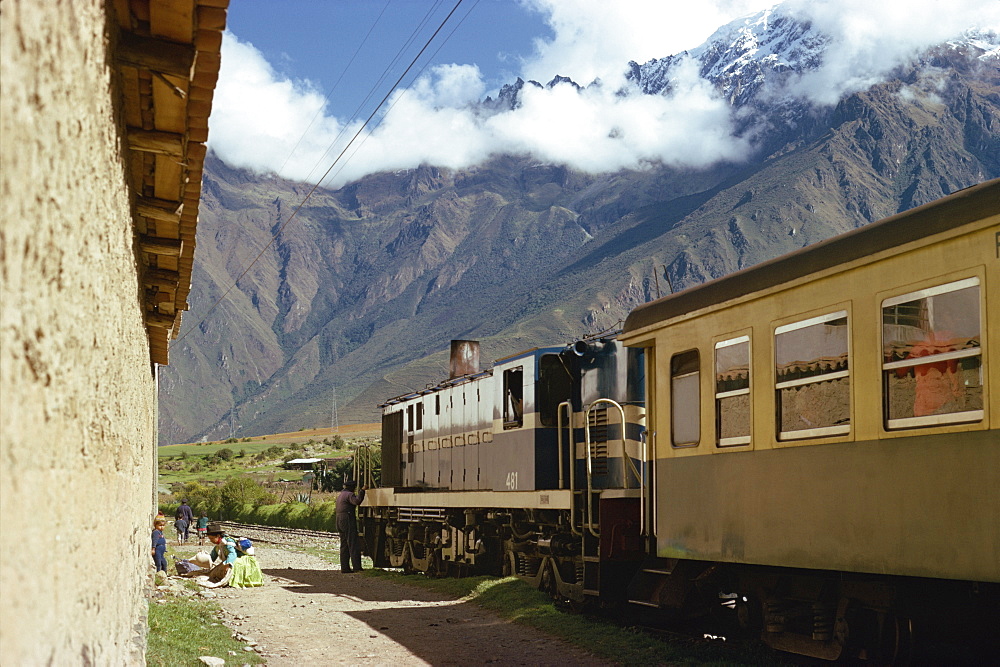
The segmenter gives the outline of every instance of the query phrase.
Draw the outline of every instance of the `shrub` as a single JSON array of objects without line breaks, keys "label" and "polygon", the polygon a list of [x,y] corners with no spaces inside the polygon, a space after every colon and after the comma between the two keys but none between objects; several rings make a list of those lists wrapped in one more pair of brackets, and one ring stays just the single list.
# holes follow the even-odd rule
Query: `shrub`
[{"label": "shrub", "polygon": [[247,450],[243,448],[242,447],[236,455],[239,458],[243,458],[247,456]]},{"label": "shrub", "polygon": [[274,445],[263,451],[269,456],[281,456],[284,450],[279,446]]},{"label": "shrub", "polygon": [[243,510],[244,506],[256,507],[274,502],[274,495],[250,477],[230,477],[219,490],[220,506],[221,513],[228,517],[237,517]]},{"label": "shrub", "polygon": [[227,461],[231,460],[234,456],[234,452],[228,448],[222,448],[216,452],[215,456],[222,460]]},{"label": "shrub", "polygon": [[341,436],[337,435],[330,439],[323,441],[338,450],[343,449],[346,443],[344,439]]}]

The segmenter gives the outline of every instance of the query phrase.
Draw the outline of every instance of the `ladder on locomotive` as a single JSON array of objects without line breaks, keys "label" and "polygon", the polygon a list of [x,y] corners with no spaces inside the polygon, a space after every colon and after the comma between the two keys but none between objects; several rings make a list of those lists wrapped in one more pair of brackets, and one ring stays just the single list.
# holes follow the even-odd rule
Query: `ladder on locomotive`
[{"label": "ladder on locomotive", "polygon": [[[564,488],[563,464],[565,460],[563,438],[564,429],[562,416],[565,408],[569,466],[569,486],[571,490],[570,526],[572,533],[581,538],[582,572],[578,572],[578,581],[582,582],[584,595],[600,596],[600,498],[602,489],[593,489],[594,476],[602,476],[606,481],[604,488],[629,488],[629,470],[634,475],[640,487],[640,495],[644,497],[644,479],[629,456],[626,445],[627,424],[624,409],[619,403],[611,399],[603,398],[595,401],[584,412],[584,446],[586,465],[586,488],[578,488],[575,477],[576,461],[576,442],[574,436],[574,413],[569,402],[563,402],[558,407],[558,426],[559,487]],[[610,414],[613,409],[619,418],[622,459],[620,485],[615,487],[608,483],[610,471],[611,419]]]}]

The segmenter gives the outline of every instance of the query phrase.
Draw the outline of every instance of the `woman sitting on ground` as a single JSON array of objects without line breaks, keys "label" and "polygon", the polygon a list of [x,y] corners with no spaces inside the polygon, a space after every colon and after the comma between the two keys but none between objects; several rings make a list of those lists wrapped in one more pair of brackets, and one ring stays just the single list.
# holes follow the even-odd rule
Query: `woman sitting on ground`
[{"label": "woman sitting on ground", "polygon": [[263,576],[259,565],[254,555],[240,550],[235,540],[227,535],[219,523],[210,523],[207,528],[208,539],[215,545],[211,553],[212,562],[215,567],[209,574],[210,581],[224,581],[225,585],[239,588],[263,586]]}]

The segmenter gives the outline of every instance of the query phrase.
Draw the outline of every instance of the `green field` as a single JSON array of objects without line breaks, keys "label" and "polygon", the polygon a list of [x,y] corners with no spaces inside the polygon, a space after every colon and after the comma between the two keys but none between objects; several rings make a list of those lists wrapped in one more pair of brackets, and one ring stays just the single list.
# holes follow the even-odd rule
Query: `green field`
[{"label": "green field", "polygon": [[[343,428],[339,440],[326,429],[277,434],[225,441],[169,445],[158,448],[158,486],[162,493],[168,493],[174,485],[196,482],[214,484],[235,476],[248,476],[261,483],[288,482],[301,482],[306,470],[285,469],[284,462],[286,458],[309,458],[338,459],[350,457],[359,445],[378,445],[377,425],[356,425]],[[220,452],[225,456],[224,460],[217,456]]]}]

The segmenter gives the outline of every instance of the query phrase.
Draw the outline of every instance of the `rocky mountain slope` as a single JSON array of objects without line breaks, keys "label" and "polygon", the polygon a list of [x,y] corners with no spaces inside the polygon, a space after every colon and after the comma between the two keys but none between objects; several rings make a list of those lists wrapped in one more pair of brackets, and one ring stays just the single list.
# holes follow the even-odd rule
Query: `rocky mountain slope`
[{"label": "rocky mountain slope", "polygon": [[[235,170],[212,158],[207,162],[191,309],[183,330],[198,322],[258,253],[262,257],[211,314],[172,348],[170,365],[161,369],[161,444],[329,425],[335,391],[340,421],[375,421],[379,402],[441,378],[447,373],[446,349],[450,338],[481,339],[485,361],[530,347],[568,342],[575,337],[614,326],[637,304],[759,262],[1000,175],[1000,62],[991,35],[940,46],[882,82],[823,107],[774,94],[793,73],[806,71],[822,58],[823,37],[789,18],[775,17],[721,29],[703,48],[687,55],[732,103],[757,151],[750,161],[697,170],[656,167],[644,171],[590,175],[523,157],[501,156],[472,170],[454,171],[431,167],[369,176],[337,191],[318,191],[287,226],[280,228],[308,190],[307,186]],[[649,96],[668,92],[678,56],[632,66],[632,80]],[[516,104],[521,82],[485,108]]]}]

